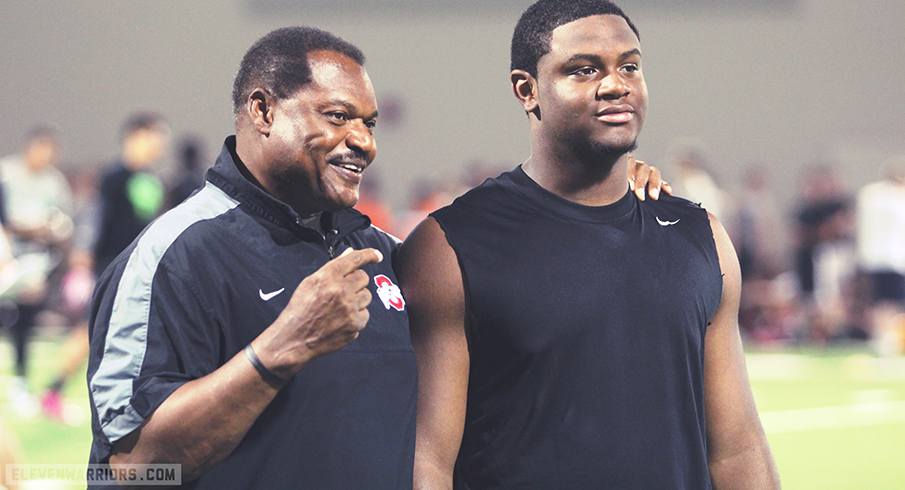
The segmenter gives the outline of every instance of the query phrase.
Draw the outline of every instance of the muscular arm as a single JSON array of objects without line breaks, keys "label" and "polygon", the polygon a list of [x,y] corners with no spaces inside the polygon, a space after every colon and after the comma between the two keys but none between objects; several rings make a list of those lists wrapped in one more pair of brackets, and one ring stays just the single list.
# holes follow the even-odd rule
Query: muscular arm
[{"label": "muscular arm", "polygon": [[[223,460],[234,450],[254,422],[275,396],[280,387],[266,383],[241,351],[225,364],[207,376],[186,383],[169,396],[139,428],[115,443],[110,459],[110,464],[182,463],[183,481],[189,481],[199,477]],[[367,288],[369,277],[360,268],[370,263],[379,262],[382,257],[375,249],[347,251],[304,280],[295,291],[287,306],[274,323],[253,341],[252,345],[264,365],[280,376],[287,378],[299,371],[312,359],[339,349],[356,338],[369,319],[367,307],[372,298]]]},{"label": "muscular arm", "polygon": [[451,489],[453,469],[461,442],[464,426],[469,366],[469,356],[465,333],[466,306],[462,276],[455,254],[447,242],[443,231],[435,220],[428,218],[414,230],[400,250],[395,262],[396,273],[407,303],[411,329],[411,337],[419,368],[419,388],[417,410],[417,432],[414,474],[414,488],[418,490],[433,489]]},{"label": "muscular arm", "polygon": [[771,452],[757,413],[748,378],[738,325],[738,312],[741,287],[741,277],[737,258],[728,236],[721,224],[711,215],[710,220],[723,274],[723,289],[720,305],[707,330],[705,342],[705,408],[707,427],[709,468],[714,488],[718,490],[733,489],[775,489],[780,487],[779,478]]},{"label": "muscular arm", "polygon": [[169,396],[139,428],[115,443],[109,462],[113,467],[122,464],[181,463],[183,482],[196,479],[227,457],[235,448],[257,418],[278,392],[278,387],[266,384],[241,352],[210,375],[186,383]]}]

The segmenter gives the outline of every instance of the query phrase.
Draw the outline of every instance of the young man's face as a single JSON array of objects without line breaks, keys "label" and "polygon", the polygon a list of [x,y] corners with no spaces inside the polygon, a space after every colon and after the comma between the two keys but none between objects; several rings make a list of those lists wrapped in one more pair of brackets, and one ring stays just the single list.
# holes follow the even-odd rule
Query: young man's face
[{"label": "young man's face", "polygon": [[616,15],[598,15],[577,20],[554,29],[551,42],[551,50],[539,60],[537,69],[538,99],[543,132],[558,141],[565,141],[574,148],[591,150],[596,154],[622,154],[632,150],[643,125],[648,104],[647,88],[641,70],[641,56],[639,40],[623,18]]},{"label": "young man's face", "polygon": [[307,212],[336,211],[354,206],[358,200],[362,173],[376,156],[376,144],[372,133],[377,117],[376,98],[369,78],[364,68],[348,57],[332,51],[318,51],[308,54],[313,81],[298,90],[292,97],[278,101],[267,159],[269,178],[278,188],[269,190],[278,197],[295,202],[303,201]]}]

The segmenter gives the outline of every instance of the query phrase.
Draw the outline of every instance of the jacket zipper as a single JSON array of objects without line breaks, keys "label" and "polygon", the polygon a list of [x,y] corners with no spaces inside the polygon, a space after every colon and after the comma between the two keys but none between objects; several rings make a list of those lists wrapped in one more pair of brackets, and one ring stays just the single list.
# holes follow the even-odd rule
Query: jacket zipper
[{"label": "jacket zipper", "polygon": [[[338,230],[332,229],[328,230],[324,238],[324,244],[329,258],[331,259],[335,258],[335,247],[336,243],[333,242],[332,238],[338,234]],[[326,238],[330,236],[330,239]]]}]

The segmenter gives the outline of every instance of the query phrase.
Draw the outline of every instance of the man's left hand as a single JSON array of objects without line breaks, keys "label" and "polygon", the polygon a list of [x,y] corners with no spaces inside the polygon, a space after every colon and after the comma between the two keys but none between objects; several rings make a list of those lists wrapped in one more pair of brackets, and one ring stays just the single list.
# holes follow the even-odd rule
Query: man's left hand
[{"label": "man's left hand", "polygon": [[672,191],[671,186],[666,181],[662,179],[661,172],[655,167],[647,165],[645,162],[636,160],[632,155],[629,155],[628,166],[628,178],[630,187],[636,194],[640,200],[645,201],[645,188],[649,189],[647,193],[655,200],[658,200],[661,190],[671,195]]}]

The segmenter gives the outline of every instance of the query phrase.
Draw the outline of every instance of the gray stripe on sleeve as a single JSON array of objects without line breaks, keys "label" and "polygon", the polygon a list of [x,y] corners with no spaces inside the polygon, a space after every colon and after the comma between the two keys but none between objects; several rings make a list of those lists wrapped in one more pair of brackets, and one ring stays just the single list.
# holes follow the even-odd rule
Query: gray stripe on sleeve
[{"label": "gray stripe on sleeve", "polygon": [[373,228],[379,232],[387,236],[392,240],[394,241],[396,245],[400,245],[404,242],[403,241],[397,237],[376,226],[372,224],[370,228]]},{"label": "gray stripe on sleeve", "polygon": [[138,427],[144,420],[134,409],[130,402],[133,382],[140,374],[147,348],[147,337],[153,276],[162,257],[175,239],[194,223],[214,218],[236,207],[239,203],[210,182],[202,190],[170,212],[162,216],[145,232],[130,256],[117,288],[106,337],[103,357],[97,370],[89,383],[103,432],[111,442],[115,442]]}]

